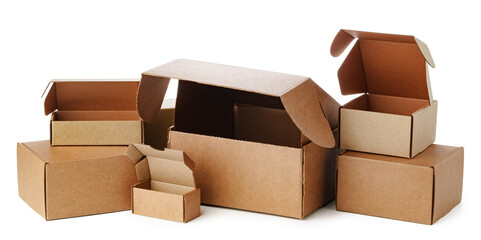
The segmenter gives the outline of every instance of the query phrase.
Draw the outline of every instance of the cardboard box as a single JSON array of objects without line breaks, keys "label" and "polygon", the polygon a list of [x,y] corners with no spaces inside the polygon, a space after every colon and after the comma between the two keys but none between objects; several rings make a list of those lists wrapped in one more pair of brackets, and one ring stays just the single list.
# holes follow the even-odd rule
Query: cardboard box
[{"label": "cardboard box", "polygon": [[401,220],[427,224],[432,224],[445,215],[461,201],[463,179],[464,149],[460,147],[453,147],[433,144],[413,159],[409,159],[349,151],[339,156],[338,161],[337,202],[337,210]]},{"label": "cardboard box", "polygon": [[341,107],[340,114],[340,148],[359,151],[411,158],[425,149],[434,142],[436,130],[437,101],[432,100],[432,96],[428,70],[428,65],[435,66],[427,45],[412,36],[386,34],[346,30],[341,30],[334,39],[331,48],[331,54],[336,57],[344,51],[354,39],[358,39],[338,71],[339,82],[342,94],[346,95],[362,93],[363,94]]},{"label": "cardboard box", "polygon": [[187,222],[199,216],[200,212],[201,193],[199,188],[197,188],[193,174],[194,164],[182,151],[167,149],[160,151],[146,145],[134,144],[129,146],[126,153],[136,165],[135,166],[137,178],[140,182],[132,187],[132,213],[147,216],[181,222]]},{"label": "cardboard box", "polygon": [[136,95],[138,87],[138,81],[52,81],[50,89],[45,99],[45,115],[51,114],[50,129],[50,137],[52,146],[63,145],[128,145],[132,143],[143,143],[143,129],[142,122],[136,110]]},{"label": "cardboard box", "polygon": [[337,129],[339,104],[309,78],[305,77],[236,67],[188,60],[177,60],[143,73],[138,94],[138,111],[143,120],[152,121],[156,119],[165,94],[170,78],[179,79],[174,128],[169,132],[169,148],[183,151],[196,163],[195,175],[198,187],[202,188],[202,203],[298,218],[303,218],[314,210],[334,199],[335,176],[336,140],[332,132]]},{"label": "cardboard box", "polygon": [[80,216],[126,210],[130,210],[131,205],[130,190],[132,185],[137,182],[134,164],[125,153],[127,147],[116,146],[102,147],[81,146],[77,147],[51,147],[49,141],[45,141],[22,143],[17,143],[17,167],[19,196],[31,207],[44,218],[48,220]]},{"label": "cardboard box", "polygon": [[175,103],[175,99],[167,99],[162,103],[161,110],[158,117],[156,121],[150,123],[148,122],[144,122],[144,144],[149,145],[157,149],[162,149],[166,148],[168,139],[168,129],[174,125]]}]

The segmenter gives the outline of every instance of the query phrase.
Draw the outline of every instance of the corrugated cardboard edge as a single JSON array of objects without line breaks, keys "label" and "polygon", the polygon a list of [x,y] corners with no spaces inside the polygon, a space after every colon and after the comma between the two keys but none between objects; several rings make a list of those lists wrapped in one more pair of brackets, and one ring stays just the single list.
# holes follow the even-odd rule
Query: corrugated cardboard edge
[{"label": "corrugated cardboard edge", "polygon": [[433,167],[434,171],[433,208],[431,224],[433,224],[448,213],[452,209],[461,202],[462,196],[463,179],[464,159],[464,148],[460,147],[450,153],[444,160]]}]

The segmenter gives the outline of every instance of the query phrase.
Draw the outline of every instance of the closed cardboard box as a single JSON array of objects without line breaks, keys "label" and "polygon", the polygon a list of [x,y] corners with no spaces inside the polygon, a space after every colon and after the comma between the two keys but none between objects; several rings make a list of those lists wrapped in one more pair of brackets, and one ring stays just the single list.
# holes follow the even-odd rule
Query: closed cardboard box
[{"label": "closed cardboard box", "polygon": [[98,147],[87,146],[69,147],[50,147],[49,140],[36,142],[17,143],[17,167],[19,196],[38,213],[47,220],[80,216],[126,210],[130,210],[131,205],[130,190],[132,185],[137,183],[134,163],[125,153],[127,147],[118,146]]},{"label": "closed cardboard box", "polygon": [[143,73],[138,94],[138,112],[144,121],[155,121],[162,103],[170,78],[179,79],[174,126],[169,134],[169,148],[185,151],[195,164],[195,175],[198,187],[202,189],[202,203],[298,218],[303,218],[314,210],[334,199],[336,143],[339,104],[309,78],[305,77],[236,67],[188,60],[177,60]]},{"label": "closed cardboard box", "polygon": [[150,146],[138,144],[134,144],[129,146],[126,153],[136,165],[136,170],[137,178],[140,182],[132,187],[132,213],[152,217],[181,222],[187,222],[199,216],[200,216],[201,193],[199,188],[197,188],[193,174],[194,164],[182,151],[167,149],[162,151],[154,149]]},{"label": "closed cardboard box", "polygon": [[464,151],[463,147],[453,147],[433,144],[413,159],[408,159],[350,151],[348,151],[340,155],[338,159],[337,202],[337,210],[427,224],[432,224],[445,215],[461,201],[463,180]]},{"label": "closed cardboard box", "polygon": [[343,95],[363,93],[363,94],[341,107],[340,114],[340,148],[345,149],[410,158],[414,157],[434,142],[436,130],[437,101],[433,101],[428,71],[428,66],[435,66],[427,45],[413,36],[385,34],[347,30],[341,30],[332,43],[331,54],[338,57],[349,45],[353,40],[358,39],[345,59],[338,72],[339,84]]},{"label": "closed cardboard box", "polygon": [[136,95],[139,81],[108,81],[104,80],[96,81],[92,80],[88,81],[80,81],[73,80],[69,81],[52,81],[50,89],[45,99],[45,115],[51,114],[50,129],[50,137],[52,146],[69,145],[128,145],[132,143],[142,143],[143,139],[143,124],[136,110]]}]

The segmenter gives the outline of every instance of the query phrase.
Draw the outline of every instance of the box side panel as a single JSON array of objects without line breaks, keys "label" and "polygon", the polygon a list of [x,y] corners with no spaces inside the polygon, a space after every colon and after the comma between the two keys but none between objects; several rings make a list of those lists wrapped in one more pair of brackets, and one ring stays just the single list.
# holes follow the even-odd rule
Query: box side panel
[{"label": "box side panel", "polygon": [[382,217],[408,221],[427,224],[431,223],[433,180],[433,170],[430,168],[365,159],[348,157],[341,155],[338,159],[337,207],[338,210]]},{"label": "box side panel", "polygon": [[142,126],[141,121],[52,121],[51,124],[52,130],[51,137],[52,145],[128,145],[132,143],[142,143]]},{"label": "box side panel", "polygon": [[153,147],[157,149],[163,149],[167,146],[168,132],[168,128],[174,125],[174,119],[175,109],[161,109],[158,117],[156,121],[152,123],[144,122],[144,143]]},{"label": "box side panel", "polygon": [[83,160],[68,162],[53,163],[48,165],[46,171],[47,204],[48,218],[54,219],[87,215],[125,210],[131,209],[131,198],[130,194],[131,186],[137,182],[134,163],[130,158],[125,155],[120,155],[104,158]]},{"label": "box side panel", "polygon": [[152,190],[133,187],[133,203],[134,213],[140,215],[164,219],[173,221],[184,222],[184,206],[183,195],[179,195],[155,191]]},{"label": "box side panel", "polygon": [[459,148],[445,160],[436,166],[434,168],[435,177],[434,178],[435,183],[434,188],[435,192],[434,195],[433,223],[435,222],[448,213],[454,207],[461,202],[462,194],[464,159],[464,148]]},{"label": "box side panel", "polygon": [[432,144],[435,140],[436,133],[437,113],[438,101],[433,101],[432,105],[427,107],[422,110],[418,111],[413,114],[413,123],[412,150],[411,157],[413,157],[424,150]]},{"label": "box side panel", "polygon": [[335,160],[336,162],[335,148],[330,149],[321,147],[313,143],[304,146],[304,183],[303,216],[307,215],[316,209],[334,199],[335,194],[334,190],[335,186]]},{"label": "box side panel", "polygon": [[197,185],[202,191],[202,203],[292,217],[301,218],[302,194],[302,149],[290,148],[264,144],[185,133],[170,130],[170,148],[184,151],[195,163],[195,176]]},{"label": "box side panel", "polygon": [[31,151],[24,145],[18,142],[17,147],[17,166],[18,188],[19,196],[33,209],[43,217],[46,218],[45,209],[45,163],[41,160]]},{"label": "box side panel", "polygon": [[340,148],[344,149],[360,151],[388,155],[404,157],[410,157],[411,131],[411,116],[406,116],[356,110],[341,108],[340,125]]},{"label": "box side panel", "polygon": [[197,189],[188,193],[184,196],[184,201],[185,207],[184,205],[185,212],[184,221],[187,222],[191,220],[200,216],[201,212],[200,213],[201,195],[201,191],[198,187]]}]

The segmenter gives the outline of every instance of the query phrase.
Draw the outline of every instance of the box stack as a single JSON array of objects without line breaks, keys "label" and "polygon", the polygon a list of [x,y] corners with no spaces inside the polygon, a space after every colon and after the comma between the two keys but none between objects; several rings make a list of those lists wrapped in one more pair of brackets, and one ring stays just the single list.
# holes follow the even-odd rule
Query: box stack
[{"label": "box stack", "polygon": [[437,102],[432,97],[428,68],[435,66],[427,45],[413,36],[385,34],[347,30],[341,30],[334,39],[331,48],[331,54],[337,57],[348,47],[353,40],[358,39],[338,71],[339,82],[342,94],[361,94],[360,96],[342,106],[340,110],[340,148],[348,150],[338,156],[337,181],[337,210],[384,217],[428,224],[432,224],[448,212],[461,201],[463,166],[463,148],[452,147],[433,144],[436,130]]},{"label": "box stack", "polygon": [[[126,153],[128,144],[139,144],[143,142],[144,131],[143,124],[136,110],[136,98],[139,81],[105,81],[92,80],[88,81],[53,81],[49,84],[50,88],[45,98],[45,115],[51,114],[50,129],[50,141],[19,143],[17,149],[18,188],[20,197],[44,218],[48,220],[125,210],[131,209],[131,186],[137,183],[135,164]],[[166,114],[163,108],[162,113],[168,116],[168,112],[172,112],[169,108]],[[159,139],[166,138],[166,129],[163,137],[158,135]],[[166,116],[163,121],[169,121]],[[152,141],[156,140],[151,136]]]}]

